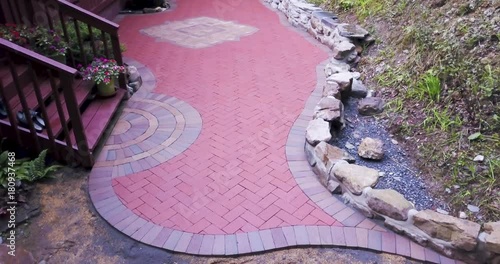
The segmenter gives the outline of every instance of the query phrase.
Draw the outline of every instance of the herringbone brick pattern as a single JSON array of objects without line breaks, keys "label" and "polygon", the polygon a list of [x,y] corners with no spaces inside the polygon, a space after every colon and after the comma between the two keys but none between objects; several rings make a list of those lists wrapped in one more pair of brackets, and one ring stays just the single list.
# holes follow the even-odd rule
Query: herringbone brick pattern
[{"label": "herringbone brick pattern", "polygon": [[[433,263],[460,263],[440,255],[380,226],[340,201],[321,185],[306,161],[303,148],[305,129],[321,93],[322,71],[328,53],[293,29],[284,27],[277,15],[256,0],[177,0],[178,7],[172,12],[143,16],[128,16],[121,23],[121,38],[128,46],[127,56],[141,61],[130,60],[145,77],[146,89],[139,91],[127,104],[116,128],[108,139],[89,177],[89,194],[97,211],[111,225],[130,237],[146,244],[178,252],[203,255],[236,255],[289,247],[313,245],[355,247],[398,254]],[[181,21],[198,17],[210,17],[256,28],[253,34],[226,42],[197,34],[196,38],[205,38],[205,45],[186,45],[185,40],[177,38],[174,42],[155,41],[152,37],[141,34],[140,30],[171,21]],[[202,32],[220,32],[201,25]]]},{"label": "herringbone brick pattern", "polygon": [[[128,17],[121,22],[122,33],[121,38],[128,48],[126,55],[138,58],[151,69],[157,77],[157,87],[154,92],[175,97],[192,105],[201,115],[203,124],[201,133],[195,142],[180,155],[149,170],[115,179],[114,189],[125,205],[138,215],[156,224],[190,232],[204,234],[229,234],[290,225],[333,225],[336,221],[310,200],[297,185],[289,170],[285,154],[285,145],[291,126],[302,110],[306,99],[315,87],[316,79],[315,66],[329,56],[292,31],[286,30],[278,23],[276,15],[266,9],[257,1],[239,1],[235,8],[224,13],[218,12],[214,1],[182,1],[174,12],[145,17]],[[257,32],[236,42],[228,42],[203,49],[192,49],[165,42],[155,42],[153,38],[140,34],[140,29],[170,21],[180,21],[195,16],[212,17],[258,28]]]}]

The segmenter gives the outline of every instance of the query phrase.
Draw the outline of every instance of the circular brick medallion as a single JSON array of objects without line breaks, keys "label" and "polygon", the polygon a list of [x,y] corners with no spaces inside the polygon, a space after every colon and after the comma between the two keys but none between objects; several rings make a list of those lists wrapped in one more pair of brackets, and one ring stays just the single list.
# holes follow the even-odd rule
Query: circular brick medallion
[{"label": "circular brick medallion", "polygon": [[173,97],[152,93],[145,97],[133,97],[129,100],[111,134],[105,144],[94,167],[103,167],[114,166],[113,177],[119,177],[147,170],[174,157],[183,151],[195,141],[201,130],[201,117],[195,109],[185,102]]},{"label": "circular brick medallion", "polygon": [[131,124],[127,121],[125,120],[119,120],[116,124],[111,135],[115,136],[116,135],[124,134],[125,133],[131,128]]}]

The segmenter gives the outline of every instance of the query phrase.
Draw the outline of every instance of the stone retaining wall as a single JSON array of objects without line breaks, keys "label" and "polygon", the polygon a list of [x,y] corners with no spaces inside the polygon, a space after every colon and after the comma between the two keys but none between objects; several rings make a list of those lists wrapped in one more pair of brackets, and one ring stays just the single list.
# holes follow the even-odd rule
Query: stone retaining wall
[{"label": "stone retaining wall", "polygon": [[[356,25],[345,24],[340,22],[335,15],[302,0],[265,0],[274,8],[278,9],[285,14],[292,25],[303,28],[319,41],[332,49],[332,58],[325,68],[326,80],[322,96],[315,109],[313,120],[310,121],[306,131],[306,143],[304,149],[309,162],[321,183],[333,193],[341,193],[344,199],[363,212],[366,216],[383,219],[386,226],[398,233],[404,234],[423,246],[429,246],[445,255],[472,263],[500,263],[500,222],[491,222],[483,225],[430,210],[417,211],[414,207],[402,194],[390,189],[375,189],[381,172],[370,168],[353,164],[355,160],[345,151],[328,143],[344,125],[343,100],[350,95],[358,98],[371,97],[359,79],[360,73],[351,71],[351,66],[359,61],[363,46],[372,44],[373,40],[367,31]],[[360,114],[369,115],[377,113],[383,108],[383,100],[374,97],[362,100],[363,105],[358,107]],[[357,152],[364,158],[375,158],[381,155],[377,151],[377,143],[367,139],[362,148]]]}]

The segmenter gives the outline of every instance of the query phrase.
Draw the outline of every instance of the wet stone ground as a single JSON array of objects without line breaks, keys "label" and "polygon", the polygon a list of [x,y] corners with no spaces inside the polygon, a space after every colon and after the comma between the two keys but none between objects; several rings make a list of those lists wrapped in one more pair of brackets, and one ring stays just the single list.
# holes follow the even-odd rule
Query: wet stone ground
[{"label": "wet stone ground", "polygon": [[[392,137],[380,123],[376,118],[358,115],[357,106],[359,99],[350,98],[344,102],[346,125],[330,143],[349,152],[356,160],[356,164],[376,169],[383,173],[376,187],[378,189],[393,189],[404,195],[406,199],[413,203],[417,210],[440,208],[446,210],[448,209],[444,203],[432,197],[427,190],[424,180],[420,177],[417,169],[412,166],[412,162],[401,146],[396,142],[392,142]],[[368,137],[380,139],[384,144],[384,158],[380,161],[375,161],[364,159],[358,156],[357,149],[361,141],[364,137]],[[353,145],[348,148],[350,144]]]}]

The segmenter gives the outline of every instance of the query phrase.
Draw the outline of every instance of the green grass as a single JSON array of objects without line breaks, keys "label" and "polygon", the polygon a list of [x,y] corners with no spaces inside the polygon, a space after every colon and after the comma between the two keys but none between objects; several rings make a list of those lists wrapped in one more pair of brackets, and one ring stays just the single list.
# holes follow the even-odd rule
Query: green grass
[{"label": "green grass", "polygon": [[428,70],[420,79],[414,88],[409,91],[409,96],[415,96],[419,100],[423,100],[427,101],[429,100],[433,102],[439,102],[440,98],[441,90],[441,83],[440,79],[436,75],[435,70]]},{"label": "green grass", "polygon": [[[442,188],[433,190],[437,196],[442,196],[458,210],[467,211],[466,204],[480,205],[482,219],[469,218],[480,222],[498,219],[500,215],[500,106],[500,62],[497,58],[500,48],[498,41],[500,37],[489,17],[482,15],[486,9],[494,7],[490,2],[483,1],[474,8],[469,8],[467,0],[447,1],[443,7],[431,7],[429,2],[421,2],[377,0],[324,0],[323,4],[344,19],[356,15],[361,26],[373,29],[373,36],[379,40],[370,51],[365,52],[363,62],[359,67],[362,73],[369,72],[368,84],[375,90],[379,90],[388,103],[385,118],[390,129],[400,138],[411,137],[415,156],[419,158],[420,168],[427,180],[440,184]],[[455,185],[462,186],[450,194],[443,194],[444,188]],[[479,154],[484,155],[486,159],[484,163],[472,162],[473,158]],[[468,140],[469,136],[477,131],[482,134],[478,139]]]}]

